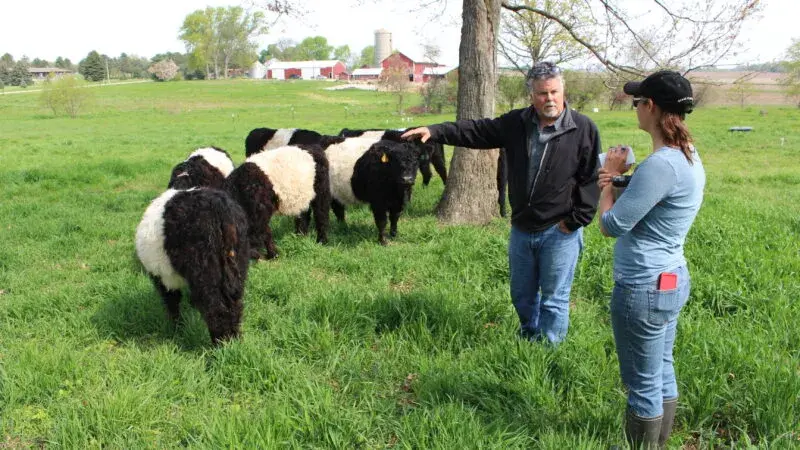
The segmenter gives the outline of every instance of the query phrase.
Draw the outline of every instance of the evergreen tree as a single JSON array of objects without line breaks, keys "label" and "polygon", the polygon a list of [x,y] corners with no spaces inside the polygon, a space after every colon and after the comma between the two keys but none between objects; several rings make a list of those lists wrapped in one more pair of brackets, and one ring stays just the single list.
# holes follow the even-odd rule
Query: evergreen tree
[{"label": "evergreen tree", "polygon": [[13,56],[8,53],[4,53],[0,59],[0,68],[4,68],[8,70],[12,69],[15,62]]},{"label": "evergreen tree", "polygon": [[33,82],[32,76],[29,71],[29,64],[26,57],[15,63],[10,73],[10,85],[24,87],[31,85]]},{"label": "evergreen tree", "polygon": [[60,68],[68,70],[74,70],[73,64],[71,62],[69,58],[63,58],[59,56],[54,62],[54,66],[58,68]]},{"label": "evergreen tree", "polygon": [[81,75],[88,81],[100,81],[104,79],[106,75],[105,66],[103,59],[97,52],[93,50],[87,56],[87,57],[80,62],[78,70]]}]

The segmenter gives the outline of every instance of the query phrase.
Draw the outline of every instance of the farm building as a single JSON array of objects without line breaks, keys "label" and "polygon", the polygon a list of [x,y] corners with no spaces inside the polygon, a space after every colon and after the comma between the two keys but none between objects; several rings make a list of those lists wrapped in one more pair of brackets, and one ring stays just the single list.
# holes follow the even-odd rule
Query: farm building
[{"label": "farm building", "polygon": [[423,73],[426,68],[439,67],[441,65],[430,62],[423,62],[412,58],[401,52],[396,52],[381,61],[381,66],[384,70],[390,67],[405,66],[408,71],[410,81],[421,82],[423,81]]},{"label": "farm building", "polygon": [[70,70],[59,68],[52,67],[40,68],[34,68],[32,67],[27,70],[35,80],[42,80],[50,76],[57,77],[67,74],[73,74],[74,72]]},{"label": "farm building", "polygon": [[446,78],[448,74],[458,69],[457,67],[449,66],[439,66],[437,67],[425,67],[422,73],[422,82],[426,83],[433,79],[441,79]]},{"label": "farm building", "polygon": [[313,61],[274,61],[267,64],[266,71],[266,78],[283,80],[288,79],[303,79],[308,80],[323,77],[329,79],[338,79],[340,73],[345,72],[345,65],[341,61],[333,60],[315,60]]},{"label": "farm building", "polygon": [[375,80],[379,79],[383,68],[360,68],[352,71],[351,79],[356,80]]},{"label": "farm building", "polygon": [[249,77],[255,79],[260,79],[265,78],[266,74],[266,66],[259,61],[257,59],[250,67]]}]

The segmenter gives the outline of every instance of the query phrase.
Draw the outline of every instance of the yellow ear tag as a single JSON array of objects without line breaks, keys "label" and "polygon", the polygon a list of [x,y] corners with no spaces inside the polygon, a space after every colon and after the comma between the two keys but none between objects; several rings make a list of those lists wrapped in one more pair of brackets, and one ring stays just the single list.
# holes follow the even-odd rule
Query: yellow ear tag
[{"label": "yellow ear tag", "polygon": [[382,154],[381,161],[383,163],[388,163],[389,159],[387,154],[383,153],[385,154]]}]

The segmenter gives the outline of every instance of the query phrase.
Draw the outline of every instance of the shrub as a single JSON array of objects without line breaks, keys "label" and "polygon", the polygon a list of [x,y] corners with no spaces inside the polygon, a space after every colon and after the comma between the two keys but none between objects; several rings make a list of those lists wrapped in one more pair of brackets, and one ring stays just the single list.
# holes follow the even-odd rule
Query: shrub
[{"label": "shrub", "polygon": [[580,111],[593,104],[595,104],[603,97],[608,94],[609,90],[605,85],[602,74],[585,71],[565,71],[564,75],[565,85],[565,94],[570,106]]},{"label": "shrub", "polygon": [[155,79],[159,81],[164,81],[173,80],[178,72],[179,68],[171,59],[165,59],[167,60],[162,60],[150,66],[148,72],[152,74]]},{"label": "shrub", "polygon": [[527,103],[529,96],[524,77],[513,75],[499,75],[497,81],[497,96],[498,102],[506,106],[509,110],[513,109],[518,105],[524,105]]},{"label": "shrub", "polygon": [[626,104],[630,104],[631,98],[621,90],[611,90],[608,96],[609,106],[609,110],[614,110],[621,109]]},{"label": "shrub", "polygon": [[81,79],[75,76],[64,76],[57,78],[48,78],[42,85],[42,91],[40,95],[40,100],[42,104],[53,111],[54,115],[64,113],[73,118],[77,117],[79,111],[87,102],[91,96],[91,92],[86,87],[87,83]]},{"label": "shrub", "polygon": [[433,78],[421,89],[423,104],[422,106],[425,112],[434,112],[432,113],[440,114],[446,105],[448,105],[447,80],[440,78]]},{"label": "shrub", "polygon": [[379,82],[381,89],[394,95],[397,100],[397,104],[396,108],[398,113],[402,113],[404,100],[409,94],[408,90],[411,86],[411,82],[408,68],[401,63],[393,63],[383,70]]}]

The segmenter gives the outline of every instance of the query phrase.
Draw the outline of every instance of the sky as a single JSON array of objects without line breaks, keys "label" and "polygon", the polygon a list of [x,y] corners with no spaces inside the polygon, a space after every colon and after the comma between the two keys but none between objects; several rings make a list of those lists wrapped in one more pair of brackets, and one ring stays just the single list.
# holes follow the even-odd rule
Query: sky
[{"label": "sky", "polygon": [[[179,29],[185,17],[193,11],[210,6],[229,6],[242,4],[242,0],[139,0],[128,2],[116,2],[112,8],[107,0],[40,0],[36,2],[5,1],[2,10],[3,21],[0,27],[0,54],[8,52],[18,59],[25,55],[32,59],[37,57],[52,61],[58,56],[67,57],[76,64],[92,50],[112,56],[125,53],[148,57],[168,51],[185,52],[185,46],[178,38]],[[460,18],[461,0],[441,0],[435,8],[411,11],[414,1],[378,0],[297,0],[309,12],[303,18],[280,22],[271,27],[270,33],[257,39],[261,49],[284,37],[300,42],[304,37],[319,35],[326,37],[332,46],[348,45],[354,53],[374,43],[374,30],[384,28],[392,32],[393,48],[412,56],[422,56],[422,45],[436,43],[441,51],[440,64],[457,65],[460,34]],[[747,50],[729,62],[764,62],[780,59],[793,38],[800,38],[796,22],[800,14],[800,0],[762,0],[766,5],[761,19],[742,31]]]}]

